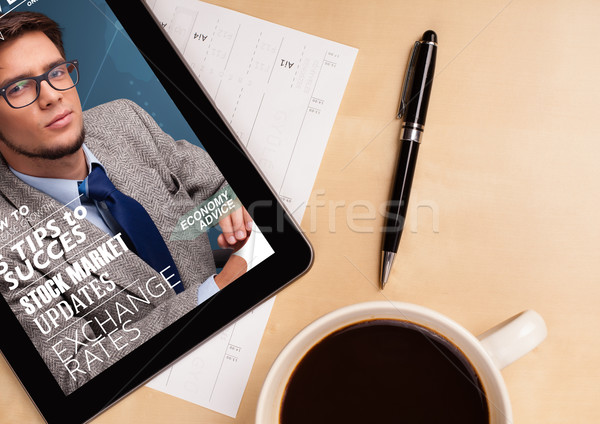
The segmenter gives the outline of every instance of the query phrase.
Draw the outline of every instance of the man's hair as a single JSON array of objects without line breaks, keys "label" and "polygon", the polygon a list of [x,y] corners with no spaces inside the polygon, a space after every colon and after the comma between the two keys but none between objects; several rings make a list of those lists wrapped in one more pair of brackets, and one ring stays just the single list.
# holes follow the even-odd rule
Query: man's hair
[{"label": "man's hair", "polygon": [[43,32],[53,43],[56,46],[63,58],[65,58],[65,53],[62,38],[62,32],[57,23],[43,14],[35,12],[10,12],[0,19],[0,32],[6,41],[16,38],[28,32],[39,31]]}]

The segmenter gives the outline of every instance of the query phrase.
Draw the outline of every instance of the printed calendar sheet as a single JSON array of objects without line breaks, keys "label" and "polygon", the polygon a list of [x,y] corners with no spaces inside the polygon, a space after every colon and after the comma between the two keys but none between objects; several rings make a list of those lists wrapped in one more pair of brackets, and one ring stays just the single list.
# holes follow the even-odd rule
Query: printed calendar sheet
[{"label": "printed calendar sheet", "polygon": [[[297,221],[301,221],[357,53],[356,49],[213,5],[194,0],[146,0],[149,6],[232,127],[238,137]],[[148,386],[187,400],[235,418],[273,303],[271,299],[210,340],[150,382]]]}]

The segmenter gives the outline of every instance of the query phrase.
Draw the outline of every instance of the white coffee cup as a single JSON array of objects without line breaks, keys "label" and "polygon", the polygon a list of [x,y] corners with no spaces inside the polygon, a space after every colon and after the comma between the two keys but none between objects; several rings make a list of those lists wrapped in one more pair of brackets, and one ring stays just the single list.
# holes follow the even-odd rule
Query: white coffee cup
[{"label": "white coffee cup", "polygon": [[271,424],[278,423],[281,403],[288,380],[296,366],[308,351],[321,340],[339,329],[358,322],[375,319],[394,319],[418,324],[442,335],[458,347],[469,360],[477,372],[486,393],[490,415],[490,424],[512,424],[512,411],[508,394],[500,370],[533,349],[543,341],[548,333],[542,316],[531,310],[524,311],[488,330],[477,338],[462,326],[441,314],[421,306],[399,302],[378,301],[351,305],[334,311],[318,319],[299,332],[286,346],[275,360],[264,382],[258,402],[256,417],[256,424]]}]

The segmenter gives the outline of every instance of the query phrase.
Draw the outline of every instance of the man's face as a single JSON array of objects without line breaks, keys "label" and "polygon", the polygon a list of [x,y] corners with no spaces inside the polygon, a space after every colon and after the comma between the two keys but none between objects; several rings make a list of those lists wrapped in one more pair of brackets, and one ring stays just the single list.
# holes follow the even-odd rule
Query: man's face
[{"label": "man's face", "polygon": [[[30,158],[56,159],[75,152],[80,148],[83,141],[83,122],[81,104],[75,88],[64,91],[56,91],[45,81],[41,83],[39,98],[29,106],[19,109],[11,108],[4,99],[0,97],[0,150],[11,165],[16,167],[16,161],[26,161]],[[23,77],[37,76],[46,72],[59,62],[64,61],[59,51],[49,38],[40,31],[26,33],[13,40],[0,41],[0,79],[0,87]]]}]

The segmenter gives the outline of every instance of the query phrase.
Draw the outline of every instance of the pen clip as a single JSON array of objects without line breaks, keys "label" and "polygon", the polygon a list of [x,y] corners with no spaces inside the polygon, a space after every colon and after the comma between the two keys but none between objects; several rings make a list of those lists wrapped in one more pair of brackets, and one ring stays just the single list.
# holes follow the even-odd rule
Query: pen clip
[{"label": "pen clip", "polygon": [[416,54],[417,48],[421,43],[420,41],[416,41],[413,47],[409,61],[403,84],[403,86],[401,94],[399,110],[397,116],[398,118],[402,118],[406,111],[407,103],[406,96],[408,89],[408,87],[414,66],[415,52]]}]

